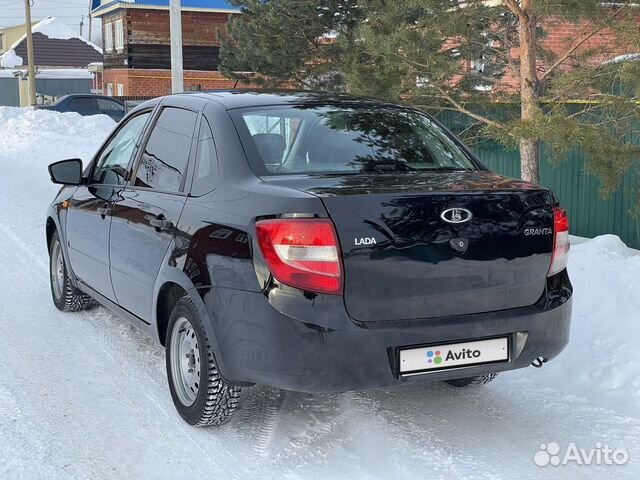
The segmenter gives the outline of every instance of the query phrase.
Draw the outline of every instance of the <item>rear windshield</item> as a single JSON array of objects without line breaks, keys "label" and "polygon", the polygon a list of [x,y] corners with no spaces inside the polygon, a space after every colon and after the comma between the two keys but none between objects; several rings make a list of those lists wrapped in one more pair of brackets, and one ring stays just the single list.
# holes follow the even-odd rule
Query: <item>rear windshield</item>
[{"label": "rear windshield", "polygon": [[374,173],[426,171],[447,171],[476,170],[476,166],[466,153],[436,124],[427,117],[411,110],[389,107],[371,107],[305,106],[272,107],[236,110],[231,113],[254,171],[259,175]]}]

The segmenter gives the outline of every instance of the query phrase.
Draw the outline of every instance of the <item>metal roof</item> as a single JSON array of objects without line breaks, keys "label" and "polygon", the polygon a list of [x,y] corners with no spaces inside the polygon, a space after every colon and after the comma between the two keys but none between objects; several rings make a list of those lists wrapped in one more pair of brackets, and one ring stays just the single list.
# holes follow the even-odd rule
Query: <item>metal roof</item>
[{"label": "metal roof", "polygon": [[[92,7],[92,16],[100,16],[110,11],[123,8],[134,8],[164,10],[168,10],[169,6],[169,0],[93,0]],[[224,0],[181,0],[182,9],[187,11],[224,12],[232,13],[235,12],[241,12],[239,8]]]},{"label": "metal roof", "polygon": [[[89,63],[94,62],[102,61],[103,57],[101,53],[97,49],[78,38],[63,39],[51,38],[36,31],[33,35],[34,57],[34,64],[39,66],[56,67],[77,67],[86,68]],[[22,65],[27,65],[27,41],[23,39],[14,46],[15,54],[23,58],[24,64]]]}]

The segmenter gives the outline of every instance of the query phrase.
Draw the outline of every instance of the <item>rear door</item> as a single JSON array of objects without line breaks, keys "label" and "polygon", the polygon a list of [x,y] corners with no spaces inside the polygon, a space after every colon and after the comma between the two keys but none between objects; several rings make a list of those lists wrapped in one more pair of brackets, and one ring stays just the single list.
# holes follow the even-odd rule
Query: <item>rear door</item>
[{"label": "rear door", "polygon": [[123,307],[144,320],[152,318],[151,312],[155,279],[174,236],[175,229],[186,200],[185,186],[189,161],[194,149],[194,134],[198,117],[198,111],[170,106],[165,103],[158,113],[137,160],[137,165],[130,184],[122,191],[114,209],[110,240],[111,277],[117,301]]},{"label": "rear door", "polygon": [[150,116],[150,112],[143,112],[131,118],[114,133],[111,140],[106,144],[96,158],[87,184],[79,187],[71,199],[67,217],[66,228],[69,255],[72,268],[77,277],[99,293],[110,299],[114,299],[109,270],[109,235],[114,202],[124,187],[129,169],[145,124]]}]

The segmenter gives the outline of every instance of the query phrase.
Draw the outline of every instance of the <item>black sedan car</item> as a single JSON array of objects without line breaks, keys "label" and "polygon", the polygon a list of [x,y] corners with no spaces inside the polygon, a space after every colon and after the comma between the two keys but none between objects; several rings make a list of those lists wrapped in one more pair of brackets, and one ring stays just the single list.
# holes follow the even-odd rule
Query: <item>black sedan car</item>
[{"label": "black sedan car", "polygon": [[447,381],[455,387],[486,383],[499,372],[542,364],[560,353],[569,340],[572,288],[566,269],[568,249],[568,217],[549,189],[492,173],[456,138],[421,110],[369,100],[304,92],[216,92],[168,96],[141,104],[126,116],[83,171],[80,159],[61,161],[48,167],[53,181],[64,185],[49,208],[46,224],[53,301],[60,310],[76,311],[96,301],[129,320],[166,347],[166,365],[172,398],[180,415],[192,425],[220,425],[235,411],[241,389],[256,384],[307,392],[339,391],[385,387],[411,382]]},{"label": "black sedan car", "polygon": [[104,114],[109,116],[118,123],[122,119],[125,113],[125,108],[123,103],[111,97],[105,96],[85,94],[72,94],[61,97],[53,103],[49,105],[40,105],[36,106],[37,109],[57,111],[58,112],[75,112],[85,116]]}]

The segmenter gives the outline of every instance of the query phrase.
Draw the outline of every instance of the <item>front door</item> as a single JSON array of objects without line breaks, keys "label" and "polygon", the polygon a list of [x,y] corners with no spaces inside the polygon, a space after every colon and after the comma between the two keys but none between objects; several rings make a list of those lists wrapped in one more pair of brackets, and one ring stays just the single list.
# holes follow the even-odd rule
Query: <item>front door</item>
[{"label": "front door", "polygon": [[194,111],[173,107],[164,107],[160,112],[137,162],[138,164],[129,186],[122,191],[114,209],[110,238],[111,275],[114,290],[118,304],[147,322],[152,318],[153,295],[155,280],[174,236],[175,229],[186,200],[185,187],[185,176],[192,148],[194,131],[198,114]]},{"label": "front door", "polygon": [[71,199],[67,217],[66,230],[70,263],[74,273],[81,281],[109,299],[115,298],[111,283],[109,268],[109,235],[114,204],[123,189],[137,143],[150,112],[146,112],[132,118],[120,127],[96,158],[87,183],[79,187]]}]

